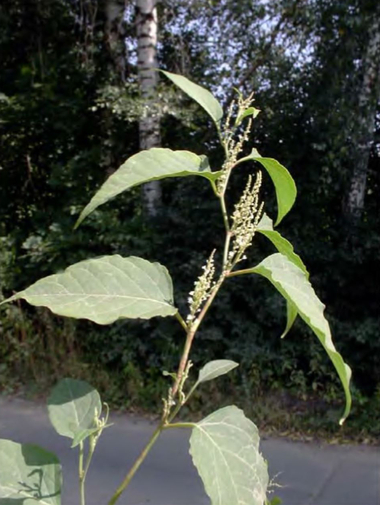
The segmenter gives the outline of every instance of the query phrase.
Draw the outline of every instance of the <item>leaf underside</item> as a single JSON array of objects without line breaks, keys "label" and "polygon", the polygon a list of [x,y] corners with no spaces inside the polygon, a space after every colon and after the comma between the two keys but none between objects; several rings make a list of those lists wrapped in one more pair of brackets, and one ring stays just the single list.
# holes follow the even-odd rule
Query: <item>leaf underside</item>
[{"label": "leaf underside", "polygon": [[183,76],[165,71],[160,71],[185,93],[202,107],[206,111],[217,125],[223,117],[223,110],[221,106],[214,96],[206,89]]},{"label": "leaf underside", "polygon": [[351,407],[351,396],[349,386],[351,375],[351,371],[349,367],[343,360],[341,356],[337,351],[333,343],[329,325],[324,315],[324,311],[325,307],[316,295],[305,273],[292,262],[283,254],[277,253],[268,257],[250,271],[259,274],[265,277],[271,282],[287,301],[293,304],[300,316],[316,335],[320,341],[334,365],[342,383],[346,398],[346,407],[342,418],[340,422],[342,423],[348,415]]},{"label": "leaf underside", "polygon": [[212,380],[222,375],[226,374],[235,368],[239,366],[236,362],[229,360],[221,359],[223,360],[215,360],[210,362],[203,366],[199,373],[197,382],[198,384]]},{"label": "leaf underside", "polygon": [[131,157],[114,172],[104,183],[81,213],[75,226],[76,227],[92,212],[99,206],[105,203],[119,194],[135,186],[151,181],[171,177],[200,176],[205,178],[212,182],[216,180],[220,174],[219,172],[211,172],[207,158],[204,156],[199,156],[188,151],[174,151],[164,148],[152,148],[152,149],[139,152]]},{"label": "leaf underside", "polygon": [[12,301],[22,298],[32,305],[47,307],[56,314],[69,317],[89,319],[99,324],[110,324],[120,318],[137,318],[148,319],[155,316],[167,316],[174,315],[177,311],[173,303],[173,290],[171,278],[166,268],[158,263],[152,263],[141,258],[135,257],[124,258],[118,255],[114,255],[82,261],[69,267],[62,273],[49,276],[40,280],[25,290],[18,293],[6,301]]},{"label": "leaf underside", "polygon": [[268,477],[267,465],[259,451],[259,437],[257,427],[244,415],[243,411],[234,406],[230,406],[218,410],[210,415],[194,426],[190,440],[190,452],[204,485],[207,493],[211,500],[212,505],[264,505],[269,477]]},{"label": "leaf underside", "polygon": [[48,407],[49,417],[51,422],[58,434],[75,440],[74,447],[96,430],[95,418],[99,418],[102,408],[101,400],[99,394],[91,385],[84,381],[69,379],[62,379],[54,388],[48,399]]},{"label": "leaf underside", "polygon": [[55,455],[35,445],[29,444],[21,444],[8,440],[0,439],[0,505],[60,505],[61,501],[62,476],[60,463]]},{"label": "leaf underside", "polygon": [[[265,214],[263,214],[262,218],[258,225],[257,231],[269,239],[278,251],[286,256],[287,258],[304,272],[307,278],[309,278],[309,274],[301,258],[294,251],[292,244],[277,231],[273,229],[273,221]],[[286,326],[281,336],[282,339],[289,333],[297,317],[297,308],[287,299],[287,321]]]}]

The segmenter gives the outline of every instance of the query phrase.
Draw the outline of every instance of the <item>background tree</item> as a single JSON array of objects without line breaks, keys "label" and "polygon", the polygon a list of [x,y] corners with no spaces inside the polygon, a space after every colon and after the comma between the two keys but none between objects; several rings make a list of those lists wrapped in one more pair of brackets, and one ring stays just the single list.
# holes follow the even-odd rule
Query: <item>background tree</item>
[{"label": "background tree", "polygon": [[[144,106],[144,111],[139,121],[140,143],[140,149],[149,149],[155,147],[159,147],[161,143],[160,132],[160,121],[158,107],[157,103],[158,67],[156,54],[157,50],[158,26],[157,5],[157,0],[136,0],[137,51],[137,64],[141,94]],[[161,202],[161,189],[159,181],[153,181],[144,186],[143,193],[145,207],[148,215],[153,216],[157,215]]]}]

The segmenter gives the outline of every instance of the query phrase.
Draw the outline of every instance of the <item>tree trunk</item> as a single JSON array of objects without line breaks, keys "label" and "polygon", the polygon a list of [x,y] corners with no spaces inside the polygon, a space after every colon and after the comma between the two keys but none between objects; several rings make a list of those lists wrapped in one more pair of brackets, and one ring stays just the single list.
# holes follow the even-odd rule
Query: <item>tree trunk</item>
[{"label": "tree trunk", "polygon": [[351,176],[345,209],[349,221],[361,219],[360,218],[364,209],[364,204],[366,188],[369,159],[374,133],[376,112],[380,93],[380,9],[378,4],[373,15],[368,33],[368,43],[366,52],[363,61],[363,79],[361,88],[358,95],[358,106],[356,118],[352,134],[353,144],[353,171]]},{"label": "tree trunk", "polygon": [[114,69],[122,82],[125,82],[126,72],[126,59],[124,39],[125,33],[123,22],[123,18],[125,9],[125,0],[106,0],[105,5],[105,14],[106,18],[105,29],[105,40]]},{"label": "tree trunk", "polygon": [[[139,123],[140,149],[148,149],[159,146],[161,141],[160,136],[160,121],[157,104],[157,90],[158,78],[156,53],[157,39],[157,10],[156,8],[157,0],[136,0],[137,18],[136,17],[137,29],[138,53],[138,72],[140,84],[141,94],[144,101],[144,112]],[[143,197],[145,212],[151,217],[156,216],[161,205],[161,187],[159,181],[153,181],[143,186]]]}]

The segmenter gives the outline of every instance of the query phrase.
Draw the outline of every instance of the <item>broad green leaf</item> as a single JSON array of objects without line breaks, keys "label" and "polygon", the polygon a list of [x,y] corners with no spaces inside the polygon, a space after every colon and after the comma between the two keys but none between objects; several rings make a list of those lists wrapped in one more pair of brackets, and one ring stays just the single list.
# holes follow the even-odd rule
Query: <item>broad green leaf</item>
[{"label": "broad green leaf", "polygon": [[273,223],[271,219],[264,213],[257,227],[257,231],[269,239],[276,248],[278,252],[283,253],[286,257],[303,271],[308,278],[309,274],[302,260],[294,251],[292,244],[286,239],[278,232],[273,229]]},{"label": "broad green leaf", "polygon": [[292,262],[284,254],[276,253],[266,258],[259,265],[249,270],[253,273],[259,274],[265,277],[271,282],[287,301],[293,304],[300,316],[312,330],[318,338],[328,354],[336,369],[342,383],[345,392],[346,400],[346,405],[344,413],[340,423],[342,424],[349,413],[351,405],[351,396],[349,386],[351,375],[351,371],[347,364],[345,364],[340,354],[337,352],[332,340],[329,324],[325,318],[324,313],[325,307],[316,295],[305,273]]},{"label": "broad green leaf", "polygon": [[190,440],[190,452],[194,463],[199,473],[212,505],[263,505],[265,501],[268,482],[268,474],[267,465],[259,451],[259,437],[257,428],[244,414],[241,410],[234,406],[229,406],[216,411],[195,425]]},{"label": "broad green leaf", "polygon": [[151,181],[171,177],[181,177],[194,175],[203,177],[209,180],[213,186],[215,180],[219,177],[220,172],[211,172],[207,158],[204,156],[199,156],[188,151],[173,151],[169,149],[159,148],[152,148],[152,149],[139,152],[131,157],[112,174],[95,194],[91,200],[81,213],[75,226],[76,227],[92,212],[98,207],[126,190],[138,185]]},{"label": "broad green leaf", "polygon": [[0,439],[0,505],[60,505],[61,501],[61,495],[62,479],[61,466],[57,457],[53,454],[35,445],[29,444],[21,444],[8,440]]},{"label": "broad green leaf", "polygon": [[250,107],[244,111],[236,120],[236,126],[238,126],[246,117],[253,116],[253,118],[256,118],[260,112],[260,110],[255,108],[256,107]]},{"label": "broad green leaf", "polygon": [[223,359],[221,360],[215,360],[208,363],[200,370],[197,382],[198,384],[209,381],[227,373],[240,365],[234,361],[228,360]]},{"label": "broad green leaf", "polygon": [[23,298],[31,304],[37,306],[46,306],[56,314],[69,317],[89,319],[99,324],[110,324],[120,318],[137,318],[148,319],[155,316],[164,316],[174,315],[177,311],[173,304],[173,290],[171,278],[166,268],[158,263],[153,263],[137,257],[124,258],[118,255],[114,255],[82,261],[69,267],[62,273],[49,276],[38,281],[30,287],[6,300],[11,301]]},{"label": "broad green leaf", "polygon": [[[257,231],[259,232],[268,238],[280,253],[284,254],[287,258],[302,270],[309,279],[309,274],[302,260],[294,251],[292,244],[273,229],[273,222],[265,213],[258,225]],[[281,339],[285,337],[292,327],[297,317],[297,309],[291,302],[287,301],[287,323],[284,331],[281,336]]]},{"label": "broad green leaf", "polygon": [[237,164],[247,161],[255,161],[261,164],[266,170],[271,178],[275,188],[278,210],[277,219],[275,225],[278,225],[283,218],[291,209],[295,201],[297,193],[296,187],[292,177],[286,168],[274,159],[261,157],[257,150],[253,149],[250,155],[247,156],[238,160]]},{"label": "broad green leaf", "polygon": [[196,84],[183,76],[161,70],[161,72],[185,93],[200,105],[211,117],[215,123],[219,123],[223,116],[223,110],[220,104],[212,94],[206,89],[201,86]]},{"label": "broad green leaf", "polygon": [[80,380],[68,379],[62,379],[54,388],[47,401],[50,420],[58,434],[70,438],[74,440],[73,447],[77,445],[97,429],[95,420],[99,418],[102,408],[101,400],[98,392],[88,383]]}]

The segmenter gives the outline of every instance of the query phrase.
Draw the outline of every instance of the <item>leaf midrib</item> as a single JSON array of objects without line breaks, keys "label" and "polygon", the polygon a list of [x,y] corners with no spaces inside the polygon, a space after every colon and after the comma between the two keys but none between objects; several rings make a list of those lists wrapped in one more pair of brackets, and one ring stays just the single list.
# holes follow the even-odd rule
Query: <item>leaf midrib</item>
[{"label": "leaf midrib", "polygon": [[[80,300],[76,300],[76,303],[90,297],[109,298],[116,298],[129,299],[143,301],[147,301],[163,305],[167,305],[175,307],[168,302],[156,300],[156,299],[138,297],[129,295],[100,294],[95,294],[91,293],[86,295]],[[81,296],[83,293],[72,293],[65,293],[51,294],[47,293],[37,294],[28,295],[28,297],[50,297],[54,298],[61,297],[66,297]]]}]

